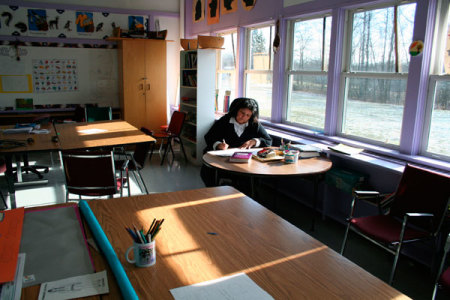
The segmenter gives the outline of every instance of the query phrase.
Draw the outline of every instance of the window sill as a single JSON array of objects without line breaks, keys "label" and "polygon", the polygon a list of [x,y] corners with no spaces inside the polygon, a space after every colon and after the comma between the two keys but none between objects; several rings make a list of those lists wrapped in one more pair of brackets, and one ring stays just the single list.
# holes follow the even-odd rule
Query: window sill
[{"label": "window sill", "polygon": [[[327,154],[371,164],[371,165],[390,169],[397,172],[402,172],[404,167],[405,163],[412,163],[436,169],[439,171],[450,172],[450,163],[432,158],[416,155],[417,156],[403,154],[398,151],[351,140],[335,136],[327,136],[320,132],[300,128],[283,124],[272,123],[262,119],[261,121],[270,135],[276,136],[296,143],[311,144],[321,148]],[[364,149],[364,151],[355,155],[349,155],[338,153],[327,148],[338,143],[343,143],[347,145]]]}]

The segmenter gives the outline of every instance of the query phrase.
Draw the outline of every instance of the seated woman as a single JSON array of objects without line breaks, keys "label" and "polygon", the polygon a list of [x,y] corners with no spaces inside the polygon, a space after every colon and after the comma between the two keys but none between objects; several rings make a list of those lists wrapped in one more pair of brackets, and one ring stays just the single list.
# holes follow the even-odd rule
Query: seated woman
[{"label": "seated woman", "polygon": [[[216,121],[205,136],[207,146],[205,151],[218,150],[224,150],[230,148],[235,148],[248,149],[254,147],[264,147],[271,146],[272,140],[262,125],[258,120],[259,114],[259,108],[256,100],[248,98],[237,98],[231,103],[229,113],[225,115]],[[202,178],[206,186],[213,186],[213,182],[214,174],[210,168],[203,166],[201,172]]]}]

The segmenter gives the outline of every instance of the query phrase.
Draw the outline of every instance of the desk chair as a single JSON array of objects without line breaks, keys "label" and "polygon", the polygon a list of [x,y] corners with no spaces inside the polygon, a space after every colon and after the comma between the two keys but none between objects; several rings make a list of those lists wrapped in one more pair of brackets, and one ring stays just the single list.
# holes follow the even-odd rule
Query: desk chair
[{"label": "desk chair", "polygon": [[[36,165],[30,166],[28,153],[23,153],[22,156],[23,166],[21,166],[21,172],[24,173],[28,174],[29,172],[33,173],[37,175],[39,179],[43,179],[42,171],[44,173],[48,173],[49,171],[49,167],[44,165]],[[47,124],[51,122],[51,115],[49,114],[43,114],[33,119],[31,123],[42,125],[43,125]],[[19,158],[17,155],[17,164],[21,163]],[[17,172],[17,167],[13,167],[13,172]]]},{"label": "desk chair", "polygon": [[[415,242],[431,238],[437,244],[437,238],[447,212],[450,198],[450,176],[427,170],[407,164],[395,193],[386,197],[377,192],[355,191],[351,206],[350,214],[340,254],[343,255],[350,229],[394,255],[394,259],[388,283],[392,284],[398,260],[403,244]],[[364,200],[372,202],[378,206],[380,214],[375,216],[354,217],[357,200]]]},{"label": "desk chair", "polygon": [[78,195],[80,200],[82,196],[107,196],[111,197],[117,193],[123,196],[123,191],[121,183],[122,179],[117,180],[115,173],[114,161],[112,151],[100,150],[87,151],[79,150],[67,150],[61,152],[61,159],[63,166],[66,182],[66,201],[68,201],[70,193]]},{"label": "desk chair", "polygon": [[448,267],[444,270],[445,263],[447,259],[447,256],[450,250],[450,232],[447,237],[446,243],[444,249],[444,254],[443,252],[441,263],[436,277],[435,284],[432,297],[433,300],[435,299],[439,291],[439,294],[445,293],[449,298],[450,296],[450,266]]},{"label": "desk chair", "polygon": [[[139,187],[141,182],[146,194],[149,193],[144,180],[142,176],[140,170],[144,169],[145,162],[149,152],[151,146],[152,148],[152,152],[155,143],[150,142],[146,143],[142,143],[136,144],[135,149],[132,155],[126,154],[124,160],[115,160],[116,171],[120,171],[120,178],[126,178],[127,184],[128,195],[131,196],[129,177],[129,171],[133,172],[135,180],[139,183]],[[141,131],[148,135],[152,132],[146,128],[142,126]]]},{"label": "desk chair", "polygon": [[[173,160],[176,157],[171,144],[172,140],[180,143],[180,145],[186,161],[187,161],[187,157],[185,152],[183,143],[181,138],[181,134],[186,116],[186,113],[178,111],[174,111],[171,117],[168,128],[166,132],[160,132],[151,134],[156,139],[161,139],[161,144],[165,140],[166,142],[164,146],[164,151],[163,156],[161,161],[161,165],[163,165],[166,156],[168,151],[170,150],[173,156]],[[150,155],[150,160],[153,153],[153,148]]]},{"label": "desk chair", "polygon": [[85,121],[88,122],[101,121],[108,120],[112,120],[112,108],[110,107],[86,107],[85,110]]}]

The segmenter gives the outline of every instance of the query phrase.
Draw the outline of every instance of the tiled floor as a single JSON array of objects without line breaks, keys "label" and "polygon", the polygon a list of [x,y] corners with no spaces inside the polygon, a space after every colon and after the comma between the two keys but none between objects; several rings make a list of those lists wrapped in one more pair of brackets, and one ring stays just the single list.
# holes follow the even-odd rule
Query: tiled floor
[{"label": "tiled floor", "polygon": [[[172,163],[166,162],[160,167],[160,157],[157,153],[153,155],[152,161],[147,161],[142,173],[150,193],[156,193],[201,188],[205,186],[199,176],[200,168],[184,161],[178,153],[176,160]],[[344,226],[330,219],[324,219],[316,218],[316,227],[315,231],[310,231],[312,213],[310,209],[294,201],[287,199],[280,199],[277,205],[277,213],[290,222],[335,250],[339,251],[344,232]],[[16,193],[17,206],[32,206],[65,202],[64,175],[60,165],[59,156],[56,152],[51,155],[41,154],[35,157],[39,164],[51,165],[50,173],[45,175],[49,180],[49,184],[42,186],[32,186],[18,189]],[[428,268],[405,258],[400,258],[398,272],[395,279],[394,287],[414,299],[430,299],[433,287],[433,279]],[[369,243],[351,234],[346,253],[346,257],[381,279],[386,281],[389,275],[392,257]],[[140,194],[138,186],[132,184],[132,194]],[[270,202],[265,199],[256,199],[264,205]],[[0,177],[0,185],[4,186],[5,179]],[[270,191],[262,193],[267,197],[271,197]],[[270,204],[266,205],[270,209]]]}]

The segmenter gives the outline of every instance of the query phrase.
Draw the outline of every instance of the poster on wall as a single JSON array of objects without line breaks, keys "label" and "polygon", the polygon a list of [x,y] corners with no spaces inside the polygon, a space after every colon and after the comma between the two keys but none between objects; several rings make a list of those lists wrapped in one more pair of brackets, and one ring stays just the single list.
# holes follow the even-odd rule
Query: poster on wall
[{"label": "poster on wall", "polygon": [[32,61],[34,92],[39,93],[72,92],[78,91],[78,80],[77,61],[74,59],[33,59]]},{"label": "poster on wall", "polygon": [[192,18],[194,23],[200,22],[200,21],[204,20],[204,0],[194,0],[193,3],[193,14]]},{"label": "poster on wall", "polygon": [[239,0],[220,0],[221,4],[221,15],[230,13],[238,11],[237,10],[237,1]]},{"label": "poster on wall", "polygon": [[207,24],[209,25],[219,23],[220,20],[219,15],[219,0],[208,0],[207,9]]},{"label": "poster on wall", "polygon": [[[111,36],[115,27],[119,27],[123,29],[129,29],[129,14],[124,14],[101,12],[96,12],[80,11],[60,9],[46,9],[16,6],[0,5],[0,35],[11,36],[36,36],[48,38],[65,38],[102,39]],[[145,26],[148,22],[148,16],[138,15],[132,16]]]},{"label": "poster on wall", "polygon": [[79,33],[89,33],[94,32],[95,27],[94,26],[93,13],[89,12],[76,12],[76,18],[75,22],[78,34]]},{"label": "poster on wall", "polygon": [[244,8],[244,9],[248,11],[253,9],[255,5],[256,1],[257,0],[242,0],[242,4]]}]

